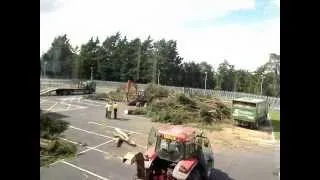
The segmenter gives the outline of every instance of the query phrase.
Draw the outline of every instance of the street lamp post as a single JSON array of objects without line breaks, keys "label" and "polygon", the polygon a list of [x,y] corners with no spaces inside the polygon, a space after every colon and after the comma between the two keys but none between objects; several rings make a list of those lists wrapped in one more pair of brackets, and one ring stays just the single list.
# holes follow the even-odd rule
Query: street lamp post
[{"label": "street lamp post", "polygon": [[158,85],[159,87],[159,82],[160,74],[160,70],[158,70]]},{"label": "street lamp post", "polygon": [[206,90],[206,86],[207,76],[207,72],[205,72],[205,88]]},{"label": "street lamp post", "polygon": [[264,76],[262,76],[261,84],[260,86],[261,96],[263,93],[263,86]]},{"label": "street lamp post", "polygon": [[91,81],[93,81],[93,66],[91,66]]},{"label": "street lamp post", "polygon": [[44,61],[44,78],[46,78],[46,69],[47,61]]}]

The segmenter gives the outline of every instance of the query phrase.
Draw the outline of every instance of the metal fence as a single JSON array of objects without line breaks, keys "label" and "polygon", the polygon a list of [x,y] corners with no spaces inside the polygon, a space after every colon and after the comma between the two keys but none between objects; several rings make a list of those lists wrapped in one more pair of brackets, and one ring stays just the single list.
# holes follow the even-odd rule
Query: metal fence
[{"label": "metal fence", "polygon": [[[263,96],[254,94],[235,92],[227,91],[209,90],[211,89],[204,90],[206,89],[190,88],[179,87],[169,86],[163,86],[175,92],[176,93],[183,93],[189,95],[202,95],[206,96],[217,97],[227,100],[232,100],[236,98],[245,97],[255,98],[262,99],[266,99],[270,104],[270,108],[276,110],[280,111],[280,98]],[[57,87],[67,87],[74,86],[74,84],[79,80],[73,79],[40,79],[40,89],[50,88]],[[115,89],[121,86],[126,85],[126,82],[121,82],[105,81],[95,80],[97,87],[106,87],[115,88]],[[141,88],[146,88],[148,84],[136,84]]]}]

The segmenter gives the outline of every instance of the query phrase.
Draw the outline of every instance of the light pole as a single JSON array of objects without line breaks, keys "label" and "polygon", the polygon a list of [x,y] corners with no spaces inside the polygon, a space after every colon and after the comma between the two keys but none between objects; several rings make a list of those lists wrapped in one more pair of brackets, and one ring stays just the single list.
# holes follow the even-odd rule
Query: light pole
[{"label": "light pole", "polygon": [[93,81],[93,66],[91,66],[91,81]]},{"label": "light pole", "polygon": [[158,85],[159,87],[159,82],[160,74],[160,70],[158,70]]},{"label": "light pole", "polygon": [[264,76],[262,76],[261,83],[260,87],[261,95],[263,94],[263,86]]},{"label": "light pole", "polygon": [[205,89],[206,91],[206,86],[207,76],[207,72],[205,72]]},{"label": "light pole", "polygon": [[46,69],[47,61],[44,61],[44,78],[46,78]]}]

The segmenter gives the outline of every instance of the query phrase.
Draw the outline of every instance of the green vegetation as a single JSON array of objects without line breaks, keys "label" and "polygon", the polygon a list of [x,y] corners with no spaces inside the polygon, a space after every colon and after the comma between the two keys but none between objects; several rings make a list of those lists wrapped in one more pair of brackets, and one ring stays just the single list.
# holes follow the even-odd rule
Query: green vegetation
[{"label": "green vegetation", "polygon": [[68,128],[68,122],[61,120],[54,120],[47,115],[43,114],[41,115],[40,116],[40,166],[44,166],[54,162],[55,161],[59,159],[66,158],[74,156],[77,150],[76,146],[73,144],[59,140],[59,136]]},{"label": "green vegetation", "polygon": [[164,85],[185,87],[204,88],[205,84],[206,73],[207,71],[207,88],[250,93],[256,94],[260,94],[261,82],[263,87],[263,94],[269,96],[276,96],[280,97],[280,55],[271,53],[267,63],[257,68],[255,72],[249,72],[245,70],[237,69],[226,60],[224,61],[214,70],[212,66],[206,62],[196,63],[190,59],[184,60],[179,54],[177,47],[177,41],[173,40],[153,40],[149,37],[143,41],[139,37],[129,41],[126,37],[121,37],[121,33],[117,33],[108,37],[103,41],[91,38],[87,43],[81,45],[80,48],[71,46],[67,35],[58,36],[53,40],[51,48],[41,56],[40,61],[41,71],[46,61],[46,77],[54,78],[90,79],[92,66],[93,70],[94,79],[99,80],[117,81],[126,82],[131,79],[139,83],[157,83],[159,74],[160,84]]},{"label": "green vegetation", "polygon": [[40,147],[40,166],[45,166],[50,164],[60,159],[62,159],[74,157],[75,153],[76,153],[77,149],[75,145],[68,142],[63,141],[63,140],[56,139],[51,141],[50,141],[48,146],[46,147]]},{"label": "green vegetation", "polygon": [[178,94],[174,95],[169,93],[165,88],[152,85],[149,85],[146,92],[148,99],[148,106],[145,108],[138,108],[129,113],[132,114],[144,114],[149,117],[151,117],[153,121],[158,122],[177,124],[198,123],[196,124],[202,123],[207,125],[224,121],[228,121],[230,119],[231,111],[230,107],[223,103],[217,99],[212,98],[194,97],[193,98],[185,96],[184,94]]},{"label": "green vegetation", "polygon": [[270,116],[272,121],[273,129],[275,138],[278,140],[280,140],[280,112],[278,111],[272,111],[271,113],[270,111]]}]

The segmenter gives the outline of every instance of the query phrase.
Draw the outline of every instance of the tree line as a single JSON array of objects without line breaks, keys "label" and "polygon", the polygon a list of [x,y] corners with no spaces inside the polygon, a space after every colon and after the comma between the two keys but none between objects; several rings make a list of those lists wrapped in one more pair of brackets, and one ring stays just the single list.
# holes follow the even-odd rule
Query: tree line
[{"label": "tree line", "polygon": [[200,88],[215,89],[260,94],[280,97],[280,55],[271,52],[269,61],[265,64],[257,68],[253,73],[246,70],[236,69],[226,59],[221,63],[216,70],[209,64],[205,62],[197,63],[193,61],[185,62],[184,58],[180,56],[177,50],[177,41],[163,39],[155,41],[150,36],[144,41],[138,38],[129,41],[126,36],[122,37],[118,31],[101,42],[98,38],[92,38],[87,42],[79,47],[72,47],[66,34],[61,36],[57,36],[53,41],[49,50],[41,55],[40,60],[40,74],[50,78],[90,79],[92,70],[93,78],[97,80],[116,81],[120,81],[124,82],[130,79],[138,83],[159,83],[163,85],[186,87]]}]

